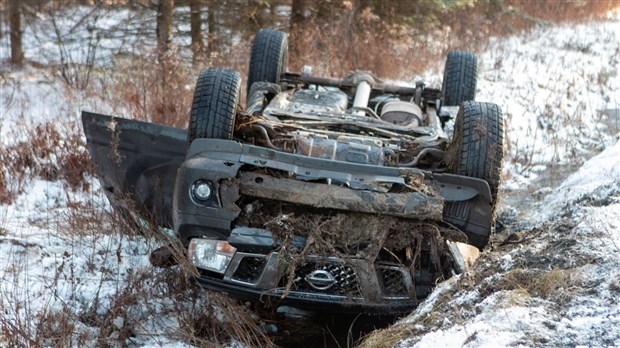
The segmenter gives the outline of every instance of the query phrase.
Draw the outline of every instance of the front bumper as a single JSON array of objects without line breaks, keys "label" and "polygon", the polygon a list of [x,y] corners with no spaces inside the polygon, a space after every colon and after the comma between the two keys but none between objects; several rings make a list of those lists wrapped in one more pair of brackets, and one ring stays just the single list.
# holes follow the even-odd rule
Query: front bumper
[{"label": "front bumper", "polygon": [[[401,168],[359,164],[297,155],[228,140],[210,139],[197,139],[190,146],[186,160],[178,170],[173,205],[174,228],[186,246],[191,238],[206,236],[221,239],[227,238],[242,208],[236,204],[241,196],[245,196],[291,203],[312,208],[321,208],[352,212],[387,215],[412,220],[447,221],[459,227],[467,234],[486,235],[490,233],[493,213],[489,186],[484,180],[456,175],[432,173],[415,168]],[[205,204],[198,204],[190,199],[188,193],[192,184],[199,180],[207,181],[213,184],[216,195]],[[401,185],[416,186],[415,190],[399,193],[378,189],[382,185]],[[275,177],[264,173],[248,171],[248,168],[270,170],[288,173],[289,177]],[[340,183],[336,185],[316,182],[321,180]],[[458,209],[453,209],[455,202],[459,204]]]},{"label": "front bumper", "polygon": [[[328,312],[368,312],[383,313],[406,312],[414,308],[418,302],[430,293],[433,283],[431,274],[419,270],[412,277],[407,266],[388,263],[373,263],[360,259],[350,259],[324,258],[313,256],[307,257],[304,264],[296,268],[293,274],[289,274],[287,263],[277,251],[266,254],[237,252],[230,263],[224,275],[204,271],[195,279],[205,288],[228,294],[233,297],[262,303],[272,306],[286,305],[300,308],[317,309]],[[286,290],[290,282],[290,290]]]}]

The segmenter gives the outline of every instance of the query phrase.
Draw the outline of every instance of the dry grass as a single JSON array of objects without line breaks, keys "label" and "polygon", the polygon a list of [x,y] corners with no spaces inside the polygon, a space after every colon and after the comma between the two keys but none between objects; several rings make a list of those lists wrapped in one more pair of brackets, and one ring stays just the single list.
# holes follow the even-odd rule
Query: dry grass
[{"label": "dry grass", "polygon": [[580,276],[574,269],[555,269],[548,271],[536,269],[527,269],[517,268],[500,275],[497,279],[484,282],[479,289],[481,297],[486,297],[493,293],[501,291],[515,291],[523,295],[548,299],[562,297],[573,290],[576,286],[580,284]]},{"label": "dry grass", "polygon": [[[226,67],[240,71],[244,76],[247,69],[247,63],[241,65],[229,64],[239,59],[225,60],[221,57],[203,61],[201,65],[191,65],[176,52],[168,53],[163,63],[158,62],[156,51],[146,53],[142,56],[119,57],[114,70],[99,72],[101,79],[99,84],[93,84],[89,86],[89,94],[103,101],[110,106],[113,115],[182,128],[187,128],[194,87],[200,70],[209,67]],[[241,48],[233,54],[249,56],[247,48]]]},{"label": "dry grass", "polygon": [[[126,219],[101,207],[100,198],[87,201],[71,202],[68,209],[47,223],[49,231],[58,231],[52,239],[62,241],[64,252],[43,278],[32,283],[30,273],[38,271],[28,269],[29,264],[50,252],[45,246],[37,243],[24,243],[15,238],[13,266],[0,276],[0,281],[6,284],[15,283],[14,287],[6,286],[0,290],[0,345],[9,347],[80,346],[126,346],[145,337],[157,342],[163,339],[174,339],[200,346],[222,346],[234,340],[248,347],[270,347],[274,344],[255,324],[248,309],[221,295],[208,293],[192,281],[192,273],[188,264],[163,270],[145,267],[135,255],[156,247],[163,241],[170,241],[166,236],[145,227],[139,232],[144,236],[138,236]],[[40,296],[39,291],[28,289],[31,283],[37,290],[39,281],[43,281],[45,303],[29,302]]]},{"label": "dry grass", "polygon": [[553,269],[553,270],[545,272],[539,277],[535,278],[532,283],[528,288],[530,294],[544,298],[551,298],[559,292],[565,292],[569,293],[581,284],[581,276],[575,270],[569,269],[568,270],[562,269]]},{"label": "dry grass", "polygon": [[340,76],[354,70],[371,70],[381,77],[408,80],[418,76],[430,68],[436,71],[442,68],[446,53],[450,50],[459,50],[479,51],[487,46],[491,37],[502,37],[531,29],[538,26],[567,21],[575,22],[605,16],[608,11],[620,6],[617,0],[582,2],[548,1],[462,1],[443,2],[420,1],[413,5],[407,2],[395,3],[390,6],[365,6],[360,1],[339,1],[324,3],[311,8],[315,15],[292,27],[290,35],[291,52],[289,66],[291,71],[300,71],[303,65],[313,65],[315,74],[322,75]]},{"label": "dry grass", "polygon": [[408,325],[400,324],[396,324],[387,329],[373,331],[372,333],[366,336],[358,346],[360,348],[391,348],[400,342],[407,338],[421,333],[414,329],[413,329]]},{"label": "dry grass", "polygon": [[[234,340],[248,347],[273,346],[269,338],[261,332],[250,317],[247,309],[222,296],[209,294],[191,281],[191,276],[195,270],[186,262],[180,267],[167,270],[150,270],[138,265],[120,272],[121,266],[131,254],[127,243],[150,249],[170,241],[169,237],[145,224],[139,230],[135,222],[105,207],[101,192],[90,193],[93,169],[78,128],[69,128],[51,123],[44,123],[33,128],[15,130],[21,140],[0,149],[2,204],[11,204],[20,194],[24,194],[34,179],[61,183],[67,193],[63,194],[66,205],[53,208],[47,212],[33,213],[33,217],[49,215],[34,224],[51,232],[49,238],[62,241],[65,251],[42,281],[48,295],[45,303],[30,303],[39,295],[28,287],[30,276],[29,263],[49,253],[44,245],[21,241],[20,234],[1,227],[0,243],[14,243],[12,262],[0,276],[0,282],[6,285],[0,293],[0,346],[14,347],[79,346],[125,346],[145,333],[147,321],[162,322],[150,326],[166,328],[170,325],[164,321],[172,318],[179,323],[179,329],[166,335],[200,346],[221,346]],[[95,297],[84,297],[80,292],[83,287],[97,288]],[[117,278],[116,290],[109,294],[109,282]],[[108,266],[108,261],[102,263],[101,258],[120,265],[118,269]],[[81,273],[94,278],[80,279]],[[4,227],[5,216],[1,216],[0,222]],[[179,250],[179,259],[186,260]],[[12,289],[7,284],[15,283]]]},{"label": "dry grass", "polygon": [[[371,70],[383,77],[409,79],[429,68],[440,69],[446,52],[451,49],[482,50],[491,36],[502,36],[550,22],[573,21],[599,15],[618,5],[618,1],[563,2],[550,0],[542,2],[482,1],[472,8],[465,2],[447,10],[425,7],[424,2],[410,14],[409,19],[398,22],[387,20],[393,13],[380,13],[357,2],[343,1],[326,2],[330,6],[322,18],[312,17],[291,33],[290,71],[299,71],[304,64],[312,63],[316,75],[341,75],[356,69]],[[274,346],[269,338],[258,329],[246,308],[223,296],[205,292],[190,281],[191,265],[163,271],[137,269],[120,279],[118,289],[106,299],[98,295],[78,308],[68,306],[48,307],[34,313],[29,302],[20,302],[25,289],[14,288],[14,294],[0,293],[0,346],[83,346],[95,343],[99,346],[123,346],[142,333],[144,323],[156,317],[174,317],[179,324],[177,338],[199,346],[223,345],[233,339],[247,346]],[[243,41],[231,48],[230,54],[207,57],[200,66],[192,66],[176,51],[170,52],[163,63],[158,62],[156,52],[146,51],[142,56],[116,57],[114,69],[93,70],[86,94],[106,101],[114,115],[122,116],[180,127],[186,127],[195,79],[200,69],[210,66],[227,66],[246,73],[249,42]],[[45,122],[32,128],[18,130],[20,141],[7,145],[0,145],[0,204],[12,204],[34,178],[60,182],[69,191],[89,192],[93,172],[78,124],[70,127]],[[100,250],[96,241],[102,235],[121,235],[120,240],[135,237],[136,226],[117,214],[107,210],[97,203],[67,198],[67,209],[52,230],[61,231],[74,247],[84,249],[84,239],[90,242],[86,250],[94,255],[84,265],[96,267],[95,255],[102,253],[121,262],[124,254],[121,242]],[[520,298],[528,296],[555,299],[561,291],[568,292],[581,280],[574,271],[563,269],[543,270],[514,269],[491,283],[483,283],[484,272],[472,279],[464,275],[460,287],[471,289],[480,286],[480,292],[489,295],[498,291],[513,291]],[[390,347],[404,338],[424,332],[424,328],[398,324],[387,330],[372,334],[363,340],[362,347]],[[63,269],[55,268],[46,285],[52,290],[78,263],[68,258]],[[170,241],[155,231],[147,229],[140,232],[149,248]],[[440,320],[449,298],[449,293],[439,303],[436,311],[425,319],[430,322]],[[118,277],[114,269],[103,270],[101,277]],[[163,310],[153,305],[152,299],[171,304]],[[598,83],[607,84],[606,72],[601,72]],[[619,291],[618,282],[610,283],[610,290]],[[25,274],[29,270],[16,268],[15,275]],[[79,288],[73,287],[71,296],[78,296]],[[0,226],[0,237],[9,233]],[[4,79],[2,83],[18,83]]]},{"label": "dry grass", "polygon": [[10,204],[18,194],[22,193],[27,180],[34,178],[39,178],[50,181],[61,180],[69,190],[79,190],[88,191],[91,180],[87,177],[95,172],[90,162],[90,157],[85,147],[77,126],[69,128],[64,128],[53,123],[38,124],[33,128],[21,130],[19,136],[22,140],[14,144],[6,146],[0,144],[0,163],[4,163],[0,171],[0,204]]},{"label": "dry grass", "polygon": [[125,117],[183,128],[186,127],[190,108],[194,81],[193,80],[194,72],[191,67],[184,65],[181,60],[173,55],[169,56],[164,64],[159,64],[156,59],[157,55],[152,52],[143,56],[127,57],[118,58],[117,68],[111,71],[102,72],[103,81],[99,84],[94,84],[89,87],[90,93],[110,105],[112,114]]},{"label": "dry grass", "polygon": [[[497,306],[508,307],[526,305],[527,301],[533,297],[537,297],[550,300],[556,303],[565,303],[573,299],[582,278],[574,269],[556,269],[549,271],[517,268],[501,274],[496,277],[491,276],[481,279],[471,272],[463,275],[453,290],[442,294],[434,303],[433,309],[427,314],[419,317],[413,322],[407,323],[397,323],[388,328],[375,331],[365,337],[359,344],[360,348],[380,347],[385,348],[392,347],[406,339],[422,335],[437,327],[442,327],[441,322],[448,317],[452,322],[461,323],[465,322],[465,318],[459,316],[461,312],[471,312],[473,304],[463,304],[456,306],[451,302],[455,291],[469,291],[477,289],[479,293],[476,303],[481,302],[493,294],[501,293],[501,298]],[[473,284],[474,278],[478,279]]]}]

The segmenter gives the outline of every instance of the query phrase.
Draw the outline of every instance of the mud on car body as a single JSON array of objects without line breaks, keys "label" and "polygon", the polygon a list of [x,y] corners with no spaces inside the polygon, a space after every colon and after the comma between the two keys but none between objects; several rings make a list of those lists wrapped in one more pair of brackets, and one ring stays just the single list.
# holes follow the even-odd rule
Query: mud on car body
[{"label": "mud on car body", "polygon": [[[476,58],[471,52],[449,52],[441,90],[429,88],[420,82],[413,85],[386,82],[369,72],[358,71],[341,78],[314,77],[308,67],[300,74],[287,72],[287,37],[282,31],[260,30],[254,40],[247,83],[247,105],[243,111],[238,107],[242,91],[240,73],[226,69],[203,69],[196,84],[188,129],[184,130],[84,112],[83,120],[90,150],[101,181],[115,207],[122,210],[133,209],[162,226],[172,227],[187,257],[199,272],[196,279],[204,287],[256,302],[337,311],[393,312],[410,310],[431,291],[436,282],[464,269],[468,252],[485,246],[492,232],[502,156],[503,126],[501,111],[495,104],[475,102]],[[445,111],[448,107],[459,107],[455,119]]]}]

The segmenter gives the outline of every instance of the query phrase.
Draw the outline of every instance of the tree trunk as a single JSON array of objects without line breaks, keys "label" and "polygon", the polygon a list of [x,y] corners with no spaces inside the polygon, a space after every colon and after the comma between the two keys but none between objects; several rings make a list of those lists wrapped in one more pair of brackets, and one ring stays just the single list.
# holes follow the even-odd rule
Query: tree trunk
[{"label": "tree trunk", "polygon": [[208,47],[207,54],[210,58],[213,53],[217,51],[216,49],[217,43],[216,33],[215,12],[215,2],[211,1],[208,8],[207,21],[208,28],[207,29],[207,39]]},{"label": "tree trunk", "polygon": [[195,64],[198,63],[204,59],[204,47],[201,28],[202,24],[201,15],[201,5],[200,0],[190,0],[190,31],[191,37],[192,59]]},{"label": "tree trunk", "polygon": [[299,23],[303,22],[305,18],[305,1],[303,0],[294,0],[292,1],[291,10],[291,20],[290,18],[291,29]]},{"label": "tree trunk", "polygon": [[166,91],[170,88],[171,82],[171,76],[173,69],[172,59],[167,54],[172,45],[172,36],[171,31],[174,0],[159,0],[157,14],[157,25],[156,29],[158,50],[158,57],[161,69],[160,88],[161,96],[158,101],[159,104],[156,108],[156,112],[154,116],[156,120],[167,119],[173,108],[173,98]]},{"label": "tree trunk", "polygon": [[21,15],[22,10],[21,8],[22,4],[21,1],[15,0],[9,0],[9,26],[10,30],[11,52],[11,64],[17,67],[22,67],[24,62],[24,57],[22,43],[22,38]]},{"label": "tree trunk", "polygon": [[290,30],[289,44],[290,46],[291,61],[295,62],[299,59],[302,54],[301,50],[304,30],[305,29],[306,21],[305,13],[306,9],[306,0],[293,0],[291,7]]},{"label": "tree trunk", "polygon": [[157,17],[157,26],[156,30],[157,38],[158,50],[160,59],[164,57],[166,53],[171,47],[172,37],[171,29],[172,25],[172,14],[173,12],[174,0],[159,0],[158,6]]}]

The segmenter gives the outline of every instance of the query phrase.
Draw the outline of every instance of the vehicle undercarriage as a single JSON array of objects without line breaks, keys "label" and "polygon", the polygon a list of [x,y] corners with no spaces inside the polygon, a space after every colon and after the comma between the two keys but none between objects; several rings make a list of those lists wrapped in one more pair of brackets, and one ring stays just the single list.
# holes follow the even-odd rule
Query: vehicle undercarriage
[{"label": "vehicle undercarriage", "polygon": [[[278,31],[261,30],[254,41],[248,77],[246,109],[240,111],[241,78],[234,70],[207,68],[199,75],[187,130],[83,112],[83,120],[90,151],[105,189],[114,206],[121,210],[134,210],[154,225],[172,227],[184,255],[198,271],[197,281],[207,288],[260,303],[321,309],[325,311],[378,312],[408,311],[429,294],[436,283],[464,270],[472,253],[485,246],[492,231],[502,155],[503,129],[501,110],[495,104],[475,102],[475,56],[467,52],[450,52],[442,89],[427,88],[422,81],[414,85],[385,82],[369,72],[359,71],[338,79],[312,76],[308,67],[300,74],[286,72],[286,35]],[[460,106],[455,119],[441,108],[445,106]],[[171,248],[163,248],[157,251],[169,260]],[[454,134],[445,125],[454,121]]]}]

